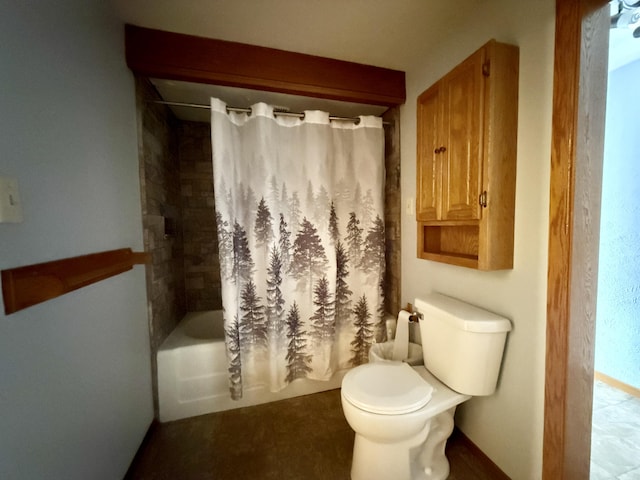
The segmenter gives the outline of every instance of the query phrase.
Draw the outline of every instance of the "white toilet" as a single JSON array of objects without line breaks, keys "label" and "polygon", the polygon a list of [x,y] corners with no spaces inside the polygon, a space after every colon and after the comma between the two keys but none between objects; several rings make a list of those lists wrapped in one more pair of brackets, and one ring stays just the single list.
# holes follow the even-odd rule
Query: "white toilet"
[{"label": "white toilet", "polygon": [[449,465],[444,452],[446,440],[453,431],[455,408],[473,396],[490,395],[495,391],[507,333],[512,327],[508,319],[444,295],[434,293],[415,301],[414,307],[422,317],[419,321],[423,352],[424,366],[410,366],[404,362],[382,361],[362,365],[349,371],[342,380],[341,398],[344,414],[355,435],[351,475],[351,480],[435,480],[446,479],[449,473]]}]

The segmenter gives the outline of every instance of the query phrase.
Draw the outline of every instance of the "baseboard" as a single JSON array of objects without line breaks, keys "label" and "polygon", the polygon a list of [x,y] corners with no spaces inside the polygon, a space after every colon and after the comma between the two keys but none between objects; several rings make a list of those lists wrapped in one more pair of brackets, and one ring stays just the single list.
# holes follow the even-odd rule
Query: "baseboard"
[{"label": "baseboard", "polygon": [[601,381],[606,384],[617,389],[625,392],[635,397],[640,398],[640,389],[637,388],[620,381],[603,373],[596,371],[594,374],[594,379]]},{"label": "baseboard", "polygon": [[464,445],[464,447],[474,456],[474,461],[482,465],[483,466],[482,470],[488,473],[490,478],[493,480],[511,480],[511,478],[506,474],[476,445],[460,430],[456,426],[451,436],[456,438],[457,442]]}]

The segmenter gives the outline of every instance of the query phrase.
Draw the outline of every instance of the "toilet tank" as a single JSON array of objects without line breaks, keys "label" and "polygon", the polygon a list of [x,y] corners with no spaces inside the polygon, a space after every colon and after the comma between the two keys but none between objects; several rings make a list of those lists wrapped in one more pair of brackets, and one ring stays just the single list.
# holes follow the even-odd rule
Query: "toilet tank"
[{"label": "toilet tank", "polygon": [[495,390],[503,355],[507,332],[511,330],[511,322],[505,318],[480,308],[441,294],[433,293],[415,300],[414,308],[424,316],[419,321],[425,367],[436,377],[452,389],[460,393],[474,396],[491,395]]}]

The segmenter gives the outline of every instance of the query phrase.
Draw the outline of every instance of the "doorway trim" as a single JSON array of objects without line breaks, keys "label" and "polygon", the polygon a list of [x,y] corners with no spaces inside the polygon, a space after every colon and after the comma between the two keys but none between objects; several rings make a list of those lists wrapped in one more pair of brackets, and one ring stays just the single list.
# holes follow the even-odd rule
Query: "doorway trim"
[{"label": "doorway trim", "polygon": [[589,478],[593,381],[598,251],[607,70],[609,15],[606,0],[556,0],[556,17],[550,190],[549,242],[543,461],[543,480],[568,480]]}]

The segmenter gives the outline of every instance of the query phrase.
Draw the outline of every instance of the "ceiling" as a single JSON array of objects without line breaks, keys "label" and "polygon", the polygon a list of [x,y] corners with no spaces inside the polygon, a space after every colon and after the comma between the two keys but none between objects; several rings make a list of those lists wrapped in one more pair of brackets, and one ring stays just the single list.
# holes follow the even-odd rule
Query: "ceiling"
[{"label": "ceiling", "polygon": [[[441,37],[450,35],[461,12],[482,8],[488,0],[333,0],[113,0],[117,14],[123,22],[145,27],[280,49],[406,71],[411,71],[422,52],[437,47]],[[260,100],[298,112],[311,109],[322,109],[334,115],[351,117],[361,114],[381,114],[386,108],[249,90],[158,79],[151,79],[161,95],[167,101],[208,105],[212,96],[222,99],[230,106],[246,107]],[[640,58],[640,39],[634,38],[632,30],[625,28],[611,29],[610,70]],[[206,109],[171,107],[178,117],[185,120],[208,121],[210,112]]]},{"label": "ceiling", "polygon": [[[125,23],[174,32],[268,47],[405,71],[411,68],[417,53],[436,43],[447,31],[460,9],[470,8],[487,0],[456,0],[455,8],[446,0],[190,0],[113,0],[118,15]],[[385,111],[386,107],[323,100],[242,89],[157,79],[151,80],[165,101],[208,105],[212,96],[222,99],[230,106],[247,107],[259,101],[286,107],[295,112],[321,108],[333,115],[351,117],[363,114],[377,115]],[[177,117],[185,120],[208,121],[210,114],[206,109],[171,107]]]},{"label": "ceiling", "polygon": [[174,32],[250,44],[406,71],[413,65],[416,53],[437,44],[440,38],[450,33],[457,17],[480,6],[489,0],[356,0],[112,0],[118,16],[126,23]]}]

